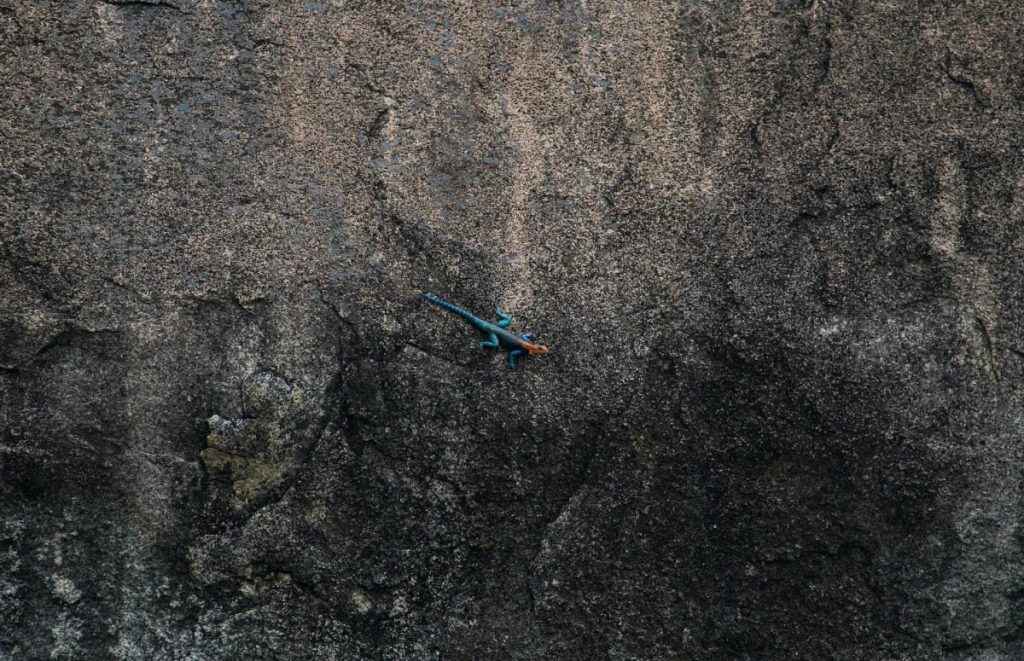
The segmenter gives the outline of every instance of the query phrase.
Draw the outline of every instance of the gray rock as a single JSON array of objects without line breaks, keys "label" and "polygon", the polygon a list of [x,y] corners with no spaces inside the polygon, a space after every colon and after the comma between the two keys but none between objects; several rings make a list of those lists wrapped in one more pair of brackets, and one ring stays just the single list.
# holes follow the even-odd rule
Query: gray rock
[{"label": "gray rock", "polygon": [[[207,0],[0,0],[0,658],[230,659],[247,658],[987,659],[1024,657],[1024,560],[1020,536],[1024,243],[1024,5],[1006,0],[961,3],[846,1],[523,3]],[[428,290],[484,315],[498,303],[554,350],[510,372],[466,324],[416,297]]]}]

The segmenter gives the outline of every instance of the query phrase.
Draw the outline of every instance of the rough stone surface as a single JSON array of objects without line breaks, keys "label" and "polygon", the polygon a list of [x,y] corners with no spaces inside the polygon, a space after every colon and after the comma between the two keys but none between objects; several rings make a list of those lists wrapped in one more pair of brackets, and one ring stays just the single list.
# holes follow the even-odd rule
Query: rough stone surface
[{"label": "rough stone surface", "polygon": [[[353,0],[0,0],[0,658],[230,659],[259,658],[1024,659],[1024,551],[1020,537],[1024,342],[1024,3],[871,0],[412,2]],[[425,289],[482,313],[499,303],[555,350],[510,372],[460,320],[416,299]]]}]

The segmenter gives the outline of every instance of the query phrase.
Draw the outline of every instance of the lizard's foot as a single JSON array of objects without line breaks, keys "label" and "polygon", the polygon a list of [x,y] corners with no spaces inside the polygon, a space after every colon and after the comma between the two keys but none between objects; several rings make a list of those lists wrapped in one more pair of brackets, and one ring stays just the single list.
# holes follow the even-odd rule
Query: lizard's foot
[{"label": "lizard's foot", "polygon": [[505,328],[511,324],[511,318],[502,311],[500,307],[495,307],[495,313],[499,320],[496,325],[501,328]]},{"label": "lizard's foot", "polygon": [[524,354],[525,352],[517,349],[510,352],[508,357],[509,367],[510,369],[514,369],[516,365],[516,358]]},{"label": "lizard's foot", "polygon": [[480,342],[480,348],[496,348],[500,345],[496,334],[491,333],[487,341]]}]

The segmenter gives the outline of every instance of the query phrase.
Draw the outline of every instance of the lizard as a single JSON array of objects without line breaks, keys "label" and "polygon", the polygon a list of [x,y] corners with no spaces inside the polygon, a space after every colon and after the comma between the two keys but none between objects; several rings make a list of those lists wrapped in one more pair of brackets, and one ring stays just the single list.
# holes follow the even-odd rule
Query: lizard
[{"label": "lizard", "polygon": [[533,334],[528,332],[518,336],[506,328],[511,324],[511,318],[502,311],[500,307],[496,307],[495,311],[498,321],[494,323],[489,322],[463,309],[437,297],[425,293],[421,293],[422,298],[462,317],[479,330],[488,335],[488,339],[479,343],[481,348],[496,348],[503,347],[509,350],[508,361],[510,369],[514,369],[516,365],[516,359],[525,354],[544,356],[548,354],[550,350],[547,346],[533,342]]}]

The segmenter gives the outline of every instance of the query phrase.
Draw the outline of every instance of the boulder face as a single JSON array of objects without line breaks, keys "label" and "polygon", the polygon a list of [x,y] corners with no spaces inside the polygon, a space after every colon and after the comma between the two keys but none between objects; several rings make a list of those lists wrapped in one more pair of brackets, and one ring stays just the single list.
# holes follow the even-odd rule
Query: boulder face
[{"label": "boulder face", "polygon": [[[277,658],[964,659],[1024,658],[1024,551],[1021,547],[1024,343],[1024,5],[1006,0],[963,3],[812,0],[522,3],[218,0],[0,0],[0,658]],[[489,318],[497,304],[553,351],[511,370],[468,324],[418,298],[426,290]]]}]

